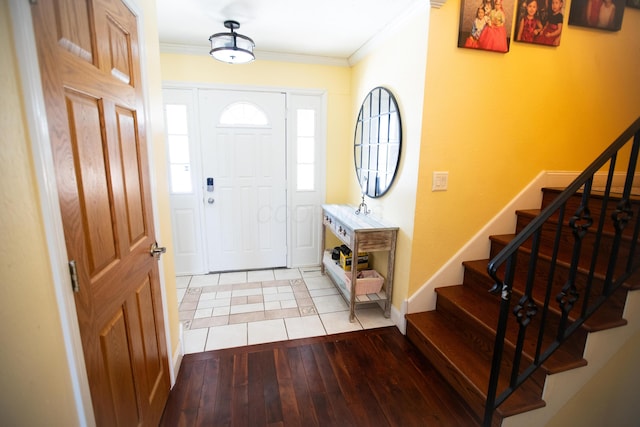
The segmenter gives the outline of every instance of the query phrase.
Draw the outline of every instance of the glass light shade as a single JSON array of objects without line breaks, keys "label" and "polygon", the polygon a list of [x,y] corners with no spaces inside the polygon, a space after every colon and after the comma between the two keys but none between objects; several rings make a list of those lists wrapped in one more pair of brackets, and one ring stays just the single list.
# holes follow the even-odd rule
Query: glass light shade
[{"label": "glass light shade", "polygon": [[218,33],[213,35],[209,38],[211,45],[210,55],[214,58],[220,61],[232,64],[238,64],[252,62],[255,58],[253,53],[254,43],[250,38],[234,32],[230,33]]}]

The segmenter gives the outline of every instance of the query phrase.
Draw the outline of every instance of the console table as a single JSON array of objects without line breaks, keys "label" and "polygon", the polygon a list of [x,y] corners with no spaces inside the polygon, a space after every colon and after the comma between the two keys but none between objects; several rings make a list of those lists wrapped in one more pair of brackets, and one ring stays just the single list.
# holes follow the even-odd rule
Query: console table
[{"label": "console table", "polygon": [[[376,302],[383,308],[385,317],[390,317],[391,302],[393,287],[395,252],[398,228],[371,215],[355,214],[356,208],[346,205],[322,205],[323,214],[322,221],[323,227],[321,248],[323,252],[321,271],[329,276],[348,303],[350,308],[349,321],[354,322],[356,304]],[[386,276],[382,290],[375,294],[360,295],[356,296],[355,290],[357,271],[357,257],[359,252],[378,252],[381,251],[388,251],[388,260]],[[352,251],[352,266],[351,271],[344,271],[331,257],[331,253],[325,251],[327,230],[331,232]],[[347,274],[350,274],[350,286],[345,279]]]}]

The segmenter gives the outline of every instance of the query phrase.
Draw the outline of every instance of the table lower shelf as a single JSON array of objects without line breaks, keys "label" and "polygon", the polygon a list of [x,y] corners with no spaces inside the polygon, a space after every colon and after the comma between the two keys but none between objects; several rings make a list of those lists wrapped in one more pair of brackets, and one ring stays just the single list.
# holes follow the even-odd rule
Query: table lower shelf
[{"label": "table lower shelf", "polygon": [[[339,290],[346,301],[350,306],[350,297],[351,293],[350,284],[347,286],[346,275],[351,273],[343,270],[339,263],[331,258],[331,252],[325,250],[323,257],[323,264],[325,268],[325,272]],[[355,305],[377,303],[382,307],[385,313],[385,317],[389,317],[389,310],[390,302],[387,296],[384,286],[383,289],[376,293],[356,295],[355,300]],[[353,320],[354,313],[353,312],[354,307],[350,307],[350,320]]]}]

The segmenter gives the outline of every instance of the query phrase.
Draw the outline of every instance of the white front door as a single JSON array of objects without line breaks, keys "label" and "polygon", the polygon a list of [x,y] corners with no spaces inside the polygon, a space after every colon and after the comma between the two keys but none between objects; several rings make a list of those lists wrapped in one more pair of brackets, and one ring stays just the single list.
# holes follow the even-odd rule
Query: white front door
[{"label": "white front door", "polygon": [[285,130],[285,95],[281,93],[251,92],[224,90],[200,90],[199,96],[202,162],[202,183],[204,190],[204,218],[207,252],[208,271],[226,271],[282,267],[287,265],[286,139]]}]

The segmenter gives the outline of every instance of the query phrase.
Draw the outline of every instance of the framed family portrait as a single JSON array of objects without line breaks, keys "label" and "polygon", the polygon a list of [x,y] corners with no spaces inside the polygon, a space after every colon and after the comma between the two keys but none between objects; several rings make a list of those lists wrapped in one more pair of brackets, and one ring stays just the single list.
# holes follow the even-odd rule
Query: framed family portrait
[{"label": "framed family portrait", "polygon": [[509,51],[515,0],[462,0],[459,30],[458,47],[491,51],[505,53]]},{"label": "framed family portrait", "polygon": [[553,46],[559,46],[563,28],[564,16],[564,0],[521,0],[517,13],[516,26],[514,37],[517,42],[525,42]]},{"label": "framed family portrait", "polygon": [[628,0],[572,0],[570,10],[568,24],[572,25],[612,31],[620,31],[625,6]]}]

